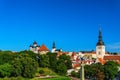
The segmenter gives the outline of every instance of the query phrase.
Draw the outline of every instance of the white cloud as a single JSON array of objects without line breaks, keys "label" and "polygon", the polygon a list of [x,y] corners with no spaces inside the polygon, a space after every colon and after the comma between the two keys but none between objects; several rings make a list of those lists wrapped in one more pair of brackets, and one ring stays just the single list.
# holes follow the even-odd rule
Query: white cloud
[{"label": "white cloud", "polygon": [[116,42],[116,43],[109,44],[105,47],[110,50],[115,50],[120,51],[120,42]]}]

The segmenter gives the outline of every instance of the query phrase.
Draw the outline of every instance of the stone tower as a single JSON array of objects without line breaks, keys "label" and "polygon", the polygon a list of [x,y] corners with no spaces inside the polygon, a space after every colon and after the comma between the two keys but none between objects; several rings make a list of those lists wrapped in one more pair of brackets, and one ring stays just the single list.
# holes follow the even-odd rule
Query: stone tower
[{"label": "stone tower", "polygon": [[97,59],[100,58],[102,58],[102,60],[105,55],[105,47],[104,43],[102,39],[102,32],[100,28],[99,31],[98,41],[96,45],[96,53]]}]

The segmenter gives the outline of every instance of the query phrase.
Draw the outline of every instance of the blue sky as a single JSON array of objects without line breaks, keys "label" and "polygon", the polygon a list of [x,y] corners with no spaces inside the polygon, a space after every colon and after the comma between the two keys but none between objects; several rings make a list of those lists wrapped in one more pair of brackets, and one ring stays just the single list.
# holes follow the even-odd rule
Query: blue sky
[{"label": "blue sky", "polygon": [[56,42],[56,46],[57,48],[61,48],[65,51],[73,51],[90,50],[94,49],[95,51],[97,40],[98,42],[98,36],[99,24],[101,24],[103,36],[103,40],[105,43],[106,47],[106,51],[115,52],[120,52],[120,1],[118,0],[0,0],[0,49],[3,50],[21,51],[22,50],[29,49],[29,45],[33,43],[35,39],[40,45],[45,44],[50,50],[52,46],[52,42],[54,41]]}]

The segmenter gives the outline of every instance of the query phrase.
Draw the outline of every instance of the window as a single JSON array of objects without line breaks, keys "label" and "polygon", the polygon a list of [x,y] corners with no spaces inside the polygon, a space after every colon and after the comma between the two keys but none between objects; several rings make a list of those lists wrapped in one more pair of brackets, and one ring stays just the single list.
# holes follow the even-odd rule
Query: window
[{"label": "window", "polygon": [[101,55],[101,52],[97,53],[100,55]]}]

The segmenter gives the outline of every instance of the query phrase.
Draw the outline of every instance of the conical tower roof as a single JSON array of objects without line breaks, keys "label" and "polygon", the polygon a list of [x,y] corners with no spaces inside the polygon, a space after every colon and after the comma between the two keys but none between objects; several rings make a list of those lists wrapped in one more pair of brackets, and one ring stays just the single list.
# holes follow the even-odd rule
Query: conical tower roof
[{"label": "conical tower roof", "polygon": [[100,28],[99,30],[99,34],[98,39],[97,46],[102,45],[104,45],[104,43],[102,39],[102,32]]}]

